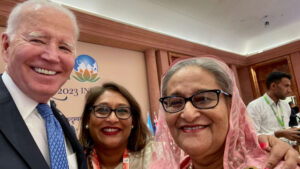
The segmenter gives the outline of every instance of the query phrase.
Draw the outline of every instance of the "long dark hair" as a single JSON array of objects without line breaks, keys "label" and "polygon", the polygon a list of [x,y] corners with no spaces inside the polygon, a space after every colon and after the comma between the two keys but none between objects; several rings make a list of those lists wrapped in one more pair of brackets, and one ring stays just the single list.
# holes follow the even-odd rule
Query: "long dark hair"
[{"label": "long dark hair", "polygon": [[80,142],[86,151],[87,153],[93,148],[94,144],[89,132],[89,130],[85,128],[89,118],[90,118],[91,108],[99,97],[106,91],[109,90],[115,91],[119,93],[125,97],[129,103],[132,112],[133,124],[134,126],[132,130],[128,139],[127,149],[131,152],[137,152],[143,149],[147,143],[147,137],[150,137],[150,133],[147,126],[143,121],[140,106],[132,95],[122,86],[112,82],[108,82],[110,83],[105,83],[101,86],[97,86],[92,88],[87,92],[86,97],[86,102],[84,108],[80,130],[79,138]]}]

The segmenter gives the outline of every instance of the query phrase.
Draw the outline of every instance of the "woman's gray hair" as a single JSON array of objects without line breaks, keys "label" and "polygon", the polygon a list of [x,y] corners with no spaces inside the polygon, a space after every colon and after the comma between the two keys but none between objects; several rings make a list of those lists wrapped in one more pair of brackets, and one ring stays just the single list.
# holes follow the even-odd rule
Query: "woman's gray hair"
[{"label": "woman's gray hair", "polygon": [[162,97],[168,96],[167,95],[167,86],[168,82],[173,75],[179,70],[184,67],[192,66],[196,66],[204,69],[210,72],[215,76],[216,80],[216,81],[223,91],[228,92],[226,93],[232,94],[233,92],[233,81],[230,77],[229,72],[225,70],[225,66],[221,65],[222,63],[214,59],[207,58],[203,57],[204,58],[196,58],[184,60],[177,63],[168,71],[163,79],[162,86]]},{"label": "woman's gray hair", "polygon": [[75,31],[75,39],[77,42],[79,35],[79,30],[75,16],[69,9],[65,8],[58,4],[47,0],[29,0],[22,3],[20,3],[14,7],[9,16],[7,22],[6,34],[8,35],[10,41],[12,41],[20,23],[20,17],[22,13],[22,10],[27,7],[31,7],[33,11],[34,10],[40,7],[47,7],[52,8],[64,13],[65,14],[71,19],[74,25]]}]

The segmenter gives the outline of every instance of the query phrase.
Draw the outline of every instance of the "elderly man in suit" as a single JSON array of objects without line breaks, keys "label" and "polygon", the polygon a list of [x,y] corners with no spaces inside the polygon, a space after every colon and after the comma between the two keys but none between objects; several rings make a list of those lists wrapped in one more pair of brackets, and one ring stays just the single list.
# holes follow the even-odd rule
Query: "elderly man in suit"
[{"label": "elderly man in suit", "polygon": [[50,99],[66,81],[70,75],[74,65],[75,48],[79,32],[75,17],[72,12],[52,2],[31,0],[17,5],[10,14],[7,24],[7,30],[2,35],[2,56],[7,65],[6,70],[0,77],[0,169],[23,169],[27,168],[36,169],[43,169],[52,168],[63,169],[72,168],[87,169],[86,160],[81,146],[77,140],[75,133],[62,113],[57,110],[54,103],[50,103]]}]

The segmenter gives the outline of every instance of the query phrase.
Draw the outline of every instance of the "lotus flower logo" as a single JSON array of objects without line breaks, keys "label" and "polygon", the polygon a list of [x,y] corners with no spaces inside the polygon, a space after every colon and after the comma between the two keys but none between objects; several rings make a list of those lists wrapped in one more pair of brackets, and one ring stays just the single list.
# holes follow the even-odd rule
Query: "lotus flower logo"
[{"label": "lotus flower logo", "polygon": [[96,62],[91,56],[85,55],[79,55],[75,60],[75,67],[74,65],[75,74],[76,76],[73,75],[73,77],[77,80],[81,82],[89,81],[90,82],[95,82],[99,80],[100,78],[101,77],[97,77],[98,71],[98,66]]}]

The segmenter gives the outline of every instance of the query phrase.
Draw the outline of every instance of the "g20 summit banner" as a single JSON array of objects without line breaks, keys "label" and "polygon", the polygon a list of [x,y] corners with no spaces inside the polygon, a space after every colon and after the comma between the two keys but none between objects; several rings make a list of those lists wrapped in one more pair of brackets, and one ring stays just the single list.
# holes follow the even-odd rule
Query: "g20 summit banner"
[{"label": "g20 summit banner", "polygon": [[71,125],[75,127],[77,134],[79,133],[79,124],[83,110],[85,102],[85,95],[89,88],[99,84],[100,77],[99,72],[99,67],[96,60],[92,57],[88,55],[80,55],[75,58],[75,64],[72,73],[67,81],[52,98],[56,103],[58,108],[63,112],[68,119]]}]

